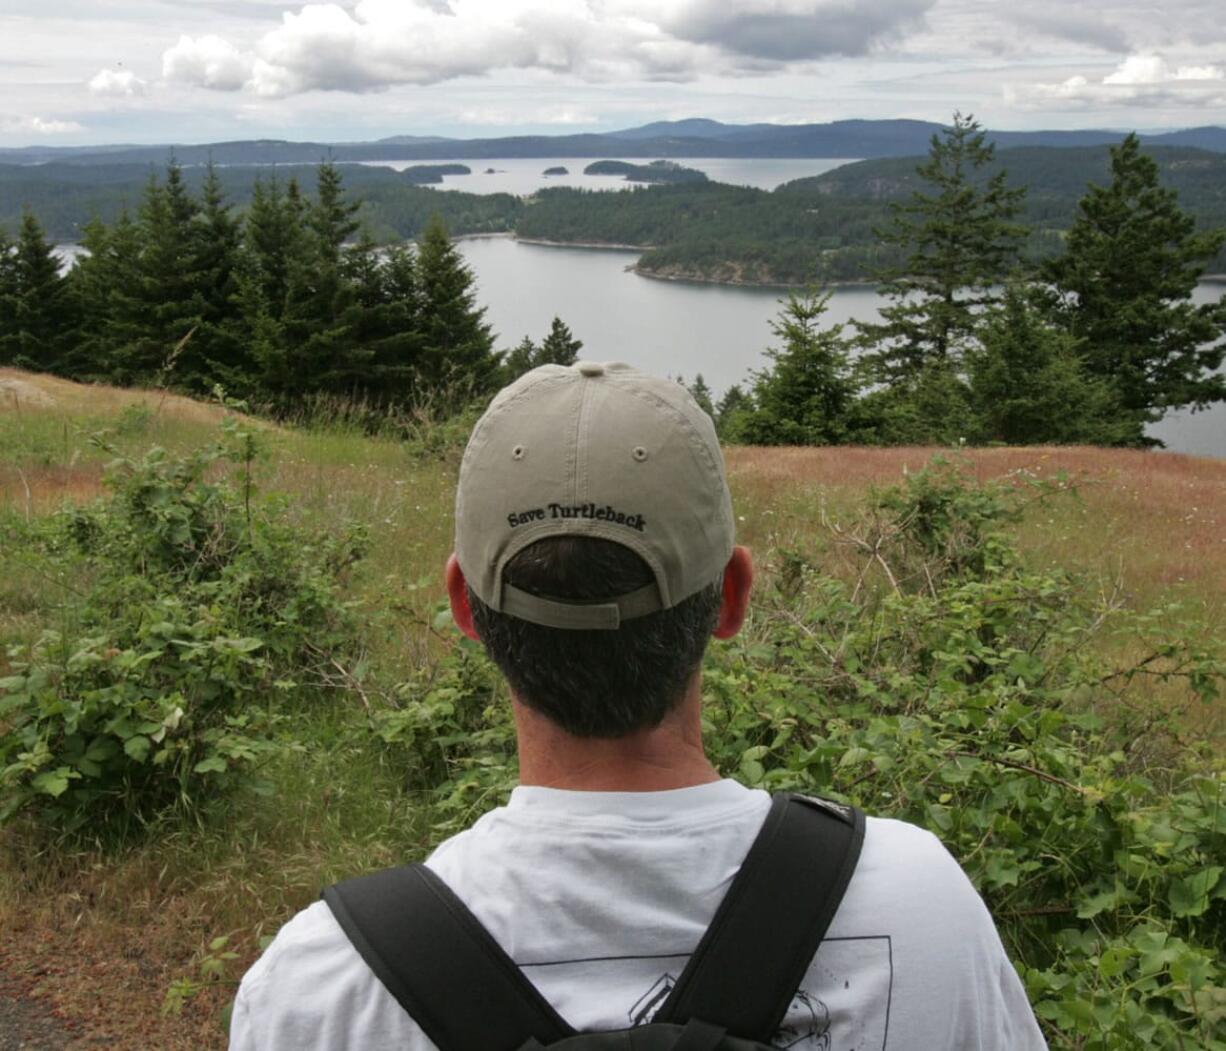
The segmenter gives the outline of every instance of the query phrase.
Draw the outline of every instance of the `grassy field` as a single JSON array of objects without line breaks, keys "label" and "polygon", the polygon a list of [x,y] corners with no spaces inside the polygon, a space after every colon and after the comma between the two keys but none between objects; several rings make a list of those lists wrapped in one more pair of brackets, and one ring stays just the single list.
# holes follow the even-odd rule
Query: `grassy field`
[{"label": "grassy field", "polygon": [[[113,855],[50,848],[16,828],[0,834],[0,985],[42,998],[79,1029],[82,1048],[98,1038],[115,1047],[209,1048],[225,1046],[219,1012],[232,990],[222,985],[199,995],[177,1016],[163,1017],[160,1007],[169,982],[195,973],[211,939],[231,934],[235,976],[257,952],[258,942],[338,875],[422,854],[436,837],[403,789],[404,775],[378,755],[359,753],[341,731],[347,712],[333,708],[306,715],[299,735],[316,746],[273,771],[274,795],[244,798],[241,806],[197,827],[178,828]],[[1226,625],[1226,462],[1171,454],[1077,448],[976,449],[952,454],[977,478],[1066,478],[1071,490],[1034,506],[1017,531],[1025,556],[1036,565],[1056,564],[1082,574],[1087,585],[1139,608],[1176,598],[1199,613],[1208,633],[1221,636]],[[290,515],[332,530],[363,522],[372,546],[350,596],[362,612],[366,659],[387,683],[409,680],[455,639],[436,619],[442,603],[441,570],[451,542],[451,505],[457,454],[424,460],[396,441],[370,438],[345,427],[267,428],[269,457],[259,473],[262,489],[288,494]],[[156,444],[180,451],[213,438],[223,409],[170,395],[91,387],[0,368],[0,522],[47,516],[67,501],[86,501],[101,493],[104,464],[113,456],[91,439],[101,431],[112,448],[135,452]],[[832,575],[854,570],[832,527],[853,517],[871,487],[893,484],[926,464],[936,449],[728,449],[727,458],[741,540],[752,549],[764,588],[790,553],[800,552]],[[5,674],[4,646],[29,641],[56,616],[63,582],[49,581],[12,546],[0,547],[0,676]],[[1221,735],[1224,723],[1218,709],[1175,707],[1170,716],[1198,737]]]}]

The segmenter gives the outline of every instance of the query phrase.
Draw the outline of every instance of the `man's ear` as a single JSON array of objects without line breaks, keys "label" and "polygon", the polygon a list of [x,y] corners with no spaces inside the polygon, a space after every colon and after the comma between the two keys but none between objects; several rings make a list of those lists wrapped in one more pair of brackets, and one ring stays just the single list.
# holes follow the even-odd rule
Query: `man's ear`
[{"label": "man's ear", "polygon": [[445,583],[449,598],[453,619],[460,631],[466,636],[475,641],[481,640],[474,626],[472,612],[468,599],[468,591],[466,581],[455,554],[453,552],[448,559],[445,570]]},{"label": "man's ear", "polygon": [[724,572],[722,590],[722,602],[717,623],[713,633],[716,638],[727,639],[737,635],[746,617],[753,578],[752,558],[747,548],[736,545]]}]

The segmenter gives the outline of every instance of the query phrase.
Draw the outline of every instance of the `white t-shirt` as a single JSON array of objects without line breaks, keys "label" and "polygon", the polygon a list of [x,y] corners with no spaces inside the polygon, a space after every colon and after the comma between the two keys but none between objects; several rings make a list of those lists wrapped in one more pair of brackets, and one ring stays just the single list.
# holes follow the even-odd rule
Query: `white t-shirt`
[{"label": "white t-shirt", "polygon": [[[509,801],[439,847],[428,860],[565,1020],[577,1029],[619,1029],[648,1020],[688,961],[765,818],[770,796],[729,780],[672,791],[635,793],[577,792],[519,786]],[[933,835],[903,822],[869,818],[856,872],[774,1043],[803,1051],[937,1051],[948,1049],[1030,1051],[1047,1047],[982,900],[952,857]],[[326,905],[319,901],[292,918],[242,980],[232,1017],[230,1050],[422,1051],[435,1048],[359,957]],[[482,1011],[481,989],[472,989],[472,1011]]]}]

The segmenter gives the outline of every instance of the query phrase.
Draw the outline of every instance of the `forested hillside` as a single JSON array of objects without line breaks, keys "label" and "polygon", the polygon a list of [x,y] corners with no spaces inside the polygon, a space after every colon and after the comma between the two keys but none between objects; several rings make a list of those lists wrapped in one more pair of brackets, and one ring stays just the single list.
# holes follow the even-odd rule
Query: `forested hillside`
[{"label": "forested hillside", "polygon": [[[136,215],[150,181],[165,165],[100,164],[92,167],[66,163],[35,165],[0,164],[0,229],[16,230],[24,209],[36,215],[48,236],[57,241],[79,241],[92,218],[111,224],[125,212]],[[336,165],[352,195],[360,202],[358,218],[374,239],[384,243],[417,236],[433,213],[443,218],[451,231],[458,234],[510,231],[522,207],[520,199],[508,194],[438,193],[417,183],[423,173],[400,173],[385,167],[357,164]],[[228,201],[242,209],[250,204],[257,180],[269,185],[313,185],[319,165],[313,163],[277,166],[181,167],[183,183],[192,192],[199,192],[212,173]],[[424,177],[447,170],[444,166],[425,166]]]},{"label": "forested hillside", "polygon": [[[915,156],[850,163],[819,176],[790,183],[771,191],[699,181],[612,193],[551,186],[524,200],[512,195],[438,191],[416,184],[437,172],[430,165],[406,174],[371,165],[337,164],[350,191],[360,203],[357,220],[370,237],[380,244],[417,236],[436,212],[455,235],[515,231],[520,237],[552,241],[649,246],[638,267],[643,274],[705,280],[786,285],[870,279],[881,267],[896,265],[898,258],[874,233],[888,218],[888,204],[904,199],[918,187]],[[92,217],[108,223],[137,210],[153,170],[137,165],[56,163],[37,166],[0,165],[0,228],[16,229],[24,208],[33,212],[53,241],[77,241]],[[1103,181],[1109,174],[1109,148],[1022,147],[1001,151],[977,179],[1006,170],[1011,184],[1027,189],[1020,219],[1031,229],[1021,253],[1032,261],[1055,255],[1088,183]],[[1181,205],[1203,229],[1226,227],[1226,155],[1194,149],[1160,147],[1145,150],[1157,163],[1162,184],[1178,192]],[[256,180],[311,183],[316,165],[218,167],[213,171],[228,200],[242,209],[249,205]],[[183,167],[187,188],[198,191],[211,171],[209,167]],[[1226,273],[1226,254],[1221,254],[1209,270]]]},{"label": "forested hillside", "polygon": [[[818,176],[789,183],[772,192],[724,185],[655,187],[624,195],[601,195],[558,188],[541,193],[517,221],[518,234],[547,240],[635,244],[652,247],[638,263],[639,271],[650,275],[785,285],[870,279],[876,270],[897,264],[900,257],[875,234],[889,219],[889,204],[907,199],[921,184],[916,157],[854,162]],[[1029,229],[1021,257],[1034,261],[1056,254],[1088,184],[1105,182],[1110,176],[1110,149],[1020,148],[997,152],[993,161],[973,177],[981,184],[1003,171],[1012,185],[1026,190],[1019,218]],[[1161,185],[1178,192],[1180,203],[1201,229],[1226,228],[1226,156],[1190,149],[1161,148],[1144,151],[1157,163]],[[1225,252],[1209,268],[1226,273]]]}]

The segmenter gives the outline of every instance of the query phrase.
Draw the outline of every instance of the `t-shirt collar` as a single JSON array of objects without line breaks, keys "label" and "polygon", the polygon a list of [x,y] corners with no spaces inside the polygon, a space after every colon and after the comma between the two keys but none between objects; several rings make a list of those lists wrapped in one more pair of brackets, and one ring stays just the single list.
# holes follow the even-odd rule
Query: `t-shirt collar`
[{"label": "t-shirt collar", "polygon": [[576,791],[534,786],[518,786],[512,791],[507,807],[509,811],[536,816],[582,816],[608,814],[640,821],[675,820],[680,813],[695,818],[705,811],[721,809],[748,802],[751,791],[734,780],[723,780],[672,790],[633,792]]}]

